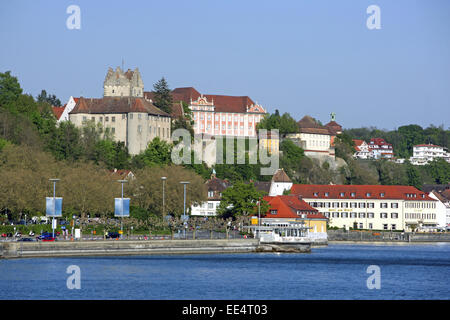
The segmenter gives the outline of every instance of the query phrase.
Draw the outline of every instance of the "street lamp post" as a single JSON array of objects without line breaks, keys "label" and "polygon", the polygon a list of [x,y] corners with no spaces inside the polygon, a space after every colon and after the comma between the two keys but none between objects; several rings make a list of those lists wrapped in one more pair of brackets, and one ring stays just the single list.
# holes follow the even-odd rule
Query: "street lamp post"
[{"label": "street lamp post", "polygon": [[57,178],[53,178],[48,180],[53,182],[53,209],[52,226],[52,237],[54,238],[55,229],[54,222],[55,217],[56,213],[56,182],[60,181],[61,180]]},{"label": "street lamp post", "polygon": [[168,177],[161,177],[161,179],[163,183],[163,212],[162,216],[165,217],[165,182],[167,178]]},{"label": "street lamp post", "polygon": [[125,180],[116,180],[121,183],[121,191],[122,189],[121,196],[121,207],[122,205],[121,212],[121,233],[120,238],[123,239],[123,198],[124,188],[123,190],[124,183],[126,183],[129,181]]},{"label": "street lamp post", "polygon": [[[191,182],[186,181],[182,181],[179,183],[183,184],[184,188],[184,208],[183,219],[185,222],[183,223],[186,223],[186,218],[187,220],[186,213],[186,185],[190,183]],[[186,239],[186,226],[184,229],[185,237]]]}]

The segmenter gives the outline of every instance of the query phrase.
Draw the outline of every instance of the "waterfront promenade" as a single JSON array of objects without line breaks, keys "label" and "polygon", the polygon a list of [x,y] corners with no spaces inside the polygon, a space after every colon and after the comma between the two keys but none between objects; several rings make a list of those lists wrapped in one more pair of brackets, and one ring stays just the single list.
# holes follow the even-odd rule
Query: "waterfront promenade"
[{"label": "waterfront promenade", "polygon": [[73,256],[125,255],[166,254],[180,254],[219,253],[238,253],[255,252],[259,243],[257,239],[230,239],[226,240],[143,240],[139,241],[127,240],[69,241],[45,242],[4,242],[0,243],[0,257],[5,258],[44,257]]}]

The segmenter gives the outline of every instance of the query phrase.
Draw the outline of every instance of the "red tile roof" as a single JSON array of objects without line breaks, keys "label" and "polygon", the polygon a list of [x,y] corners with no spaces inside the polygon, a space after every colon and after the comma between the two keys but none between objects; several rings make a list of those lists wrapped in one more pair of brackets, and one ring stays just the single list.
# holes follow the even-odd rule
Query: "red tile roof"
[{"label": "red tile roof", "polygon": [[55,116],[57,120],[59,120],[62,114],[63,113],[66,106],[65,104],[63,107],[56,107],[54,106],[52,107],[53,113]]},{"label": "red tile roof", "polygon": [[300,120],[297,123],[299,127],[299,131],[302,133],[319,134],[331,135],[328,129],[320,125],[310,116],[306,115]]},{"label": "red tile roof", "polygon": [[[425,193],[412,186],[384,185],[310,185],[294,184],[291,189],[291,193],[297,195],[310,199],[370,199],[397,199],[418,201],[422,200],[431,201],[435,201]],[[328,192],[328,196],[324,195]],[[343,196],[340,195],[344,192]]]},{"label": "red tile roof", "polygon": [[330,121],[330,122],[325,125],[325,126],[329,131],[332,135],[336,135],[338,132],[342,132],[342,126],[337,123],[334,121]]},{"label": "red tile roof", "polygon": [[126,97],[105,97],[100,99],[88,98],[80,98],[71,112],[71,114],[82,113],[90,113],[94,114],[99,113],[117,113],[140,112],[144,112],[150,114],[165,116],[169,116],[169,115],[155,106],[150,102],[142,98]]},{"label": "red tile roof", "polygon": [[[301,199],[295,195],[284,195],[280,196],[274,196],[276,197],[266,196],[262,198],[268,202],[270,207],[269,211],[265,213],[265,218],[301,218],[301,214],[306,214],[307,219],[327,219],[324,215]],[[276,210],[276,214],[272,214],[270,210]]]},{"label": "red tile roof", "polygon": [[[247,96],[237,96],[219,95],[203,94],[204,98],[205,96],[209,102],[214,102],[215,110],[217,112],[223,112],[244,113],[248,112],[246,108],[256,104],[253,100]],[[197,100],[202,94],[192,87],[183,87],[174,89],[171,93],[174,102],[183,101],[189,104],[193,101]],[[144,92],[144,97],[147,99],[154,99],[154,92]]]}]

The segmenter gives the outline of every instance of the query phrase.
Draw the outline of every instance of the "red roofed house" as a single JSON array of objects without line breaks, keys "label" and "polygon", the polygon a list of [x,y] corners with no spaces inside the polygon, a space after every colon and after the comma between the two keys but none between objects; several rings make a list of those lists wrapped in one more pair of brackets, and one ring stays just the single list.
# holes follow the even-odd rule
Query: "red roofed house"
[{"label": "red roofed house", "polygon": [[279,224],[284,224],[288,223],[292,224],[304,222],[305,226],[309,228],[309,230],[306,235],[307,237],[315,239],[327,239],[327,223],[328,219],[316,209],[312,207],[303,200],[297,195],[283,195],[279,196],[265,196],[263,199],[269,203],[270,208],[261,218],[261,226],[273,226]]},{"label": "red roofed house", "polygon": [[369,143],[369,150],[372,155],[373,159],[378,159],[383,158],[390,159],[394,156],[392,144],[387,143],[384,139],[380,138],[372,138]]},{"label": "red roofed house", "polygon": [[149,101],[143,97],[143,81],[137,68],[133,71],[129,69],[124,73],[118,66],[115,71],[109,67],[104,83],[104,94],[103,98],[85,98],[73,99],[69,107],[69,102],[60,118],[62,119],[67,111],[69,120],[77,127],[83,127],[90,123],[101,128],[102,132],[111,135],[115,141],[119,141],[124,142],[130,154],[135,155],[145,150],[150,142],[157,137],[166,142],[171,142],[171,120],[170,115],[158,108]]},{"label": "red roofed house", "polygon": [[80,98],[75,98],[71,96],[68,101],[64,106],[60,107],[52,107],[53,111],[58,123],[62,121],[69,121],[69,113],[72,111],[79,99]]},{"label": "red roofed house", "polygon": [[291,189],[291,194],[299,196],[310,205],[318,210],[330,219],[329,225],[334,227],[345,228],[381,230],[407,230],[437,227],[439,222],[436,205],[437,201],[421,191],[411,186],[383,185],[308,185],[294,184]]},{"label": "red roofed house", "polygon": [[[186,87],[182,88],[177,88],[172,91],[173,102],[176,103],[182,101],[188,104],[193,113],[194,125],[194,134],[205,134],[215,136],[256,137],[256,125],[264,116],[267,112],[262,106],[255,102],[247,96],[236,96],[220,95],[202,94],[192,87]],[[154,93],[150,92],[144,92],[145,99],[152,99]]]},{"label": "red roofed house", "polygon": [[372,153],[370,152],[368,144],[363,140],[353,139],[353,140],[355,147],[355,152],[353,156],[353,157],[361,159],[368,159],[372,158]]}]

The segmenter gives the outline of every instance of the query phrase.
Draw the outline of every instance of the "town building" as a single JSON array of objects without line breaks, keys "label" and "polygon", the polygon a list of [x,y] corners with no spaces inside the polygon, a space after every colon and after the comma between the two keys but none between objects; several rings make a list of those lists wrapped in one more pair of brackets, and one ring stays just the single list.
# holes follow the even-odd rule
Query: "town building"
[{"label": "town building", "polygon": [[69,121],[69,113],[72,111],[79,99],[80,98],[75,98],[71,96],[68,101],[65,105],[61,107],[57,107],[53,106],[52,108],[55,116],[57,120],[57,124],[63,121]]},{"label": "town building", "polygon": [[446,160],[446,161],[450,163],[450,154],[446,148],[439,146],[431,144],[421,144],[413,146],[413,156],[408,160],[414,165],[425,165],[429,163],[435,159],[442,158]]},{"label": "town building", "polygon": [[354,158],[363,159],[369,159],[373,157],[373,155],[369,149],[369,147],[367,143],[363,140],[355,139],[353,139],[355,150],[355,152],[353,156]]},{"label": "town building", "polygon": [[336,137],[340,134],[342,134],[342,126],[335,121],[336,119],[336,115],[333,111],[330,115],[331,115],[331,121],[324,126],[326,128],[327,128],[330,134],[330,144],[333,148],[335,145],[335,141]]},{"label": "town building", "polygon": [[84,126],[90,122],[106,133],[113,135],[115,141],[120,141],[124,142],[130,154],[135,155],[145,150],[150,142],[156,137],[167,142],[171,142],[171,119],[169,115],[157,108],[151,103],[143,98],[127,97],[106,97],[98,99],[80,97],[74,108],[69,114],[70,121],[76,126],[80,127]]},{"label": "town building", "polygon": [[285,191],[289,191],[291,188],[293,184],[291,180],[285,172],[283,168],[281,168],[276,171],[273,176],[270,184],[270,188],[268,193],[270,197],[271,196],[283,195]]},{"label": "town building", "polygon": [[[185,102],[192,111],[194,123],[194,134],[206,134],[212,136],[254,137],[256,137],[256,126],[268,112],[260,105],[247,96],[236,96],[220,95],[202,94],[192,87],[184,87],[182,88],[177,88],[172,91],[172,98],[174,103]],[[149,100],[154,99],[154,92],[144,92],[144,97]]]},{"label": "town building", "polygon": [[259,147],[265,149],[270,154],[279,154],[279,141],[280,143],[278,131],[274,131],[268,130],[264,133],[258,132],[258,141]]},{"label": "town building", "polygon": [[331,135],[329,129],[318,124],[312,117],[306,115],[298,122],[299,132],[286,134],[286,138],[292,141],[304,150],[305,155],[312,158],[316,158],[323,161],[335,159],[335,152],[334,147],[331,146]]},{"label": "town building", "polygon": [[394,155],[392,144],[387,143],[383,138],[373,138],[368,142],[369,152],[370,158],[375,159],[391,159],[395,156]]},{"label": "town building", "polygon": [[104,98],[89,98],[79,97],[69,101],[64,111],[68,113],[69,121],[78,127],[82,127],[90,123],[101,130],[104,133],[112,136],[114,140],[124,142],[130,154],[135,155],[145,150],[150,142],[156,137],[167,142],[171,142],[171,120],[170,115],[154,106],[151,102],[143,98],[143,82],[140,74],[137,68],[133,71],[129,70],[124,73],[119,66],[114,71],[109,67],[104,83]]},{"label": "town building", "polygon": [[318,239],[327,240],[327,223],[328,219],[319,211],[308,204],[300,197],[296,195],[283,195],[279,196],[266,196],[262,199],[269,203],[269,210],[261,215],[261,226],[272,226],[290,223],[303,222],[308,229],[308,231],[305,236],[314,239]]},{"label": "town building", "polygon": [[219,207],[222,196],[222,192],[231,185],[229,181],[220,179],[215,176],[215,173],[213,173],[208,181],[205,182],[207,188],[208,196],[207,194],[208,199],[207,201],[199,204],[193,204],[191,208],[191,216],[217,216],[217,208]]},{"label": "town building", "polygon": [[447,192],[438,192],[440,191],[432,190],[428,195],[432,198],[436,200],[437,200],[436,209],[437,209],[437,213],[438,227],[442,228],[443,229],[450,227],[450,190],[447,190]]},{"label": "town building", "polygon": [[138,97],[142,98],[144,93],[144,84],[139,71],[136,67],[134,71],[129,69],[125,72],[118,66],[115,71],[111,68],[109,68],[106,76],[104,82],[104,97]]},{"label": "town building", "polygon": [[294,184],[291,189],[291,194],[299,196],[314,208],[316,208],[329,219],[329,226],[348,229],[391,230],[402,230],[409,231],[424,228],[437,227],[439,223],[437,208],[437,201],[426,194],[412,186],[382,185],[308,185]]}]

